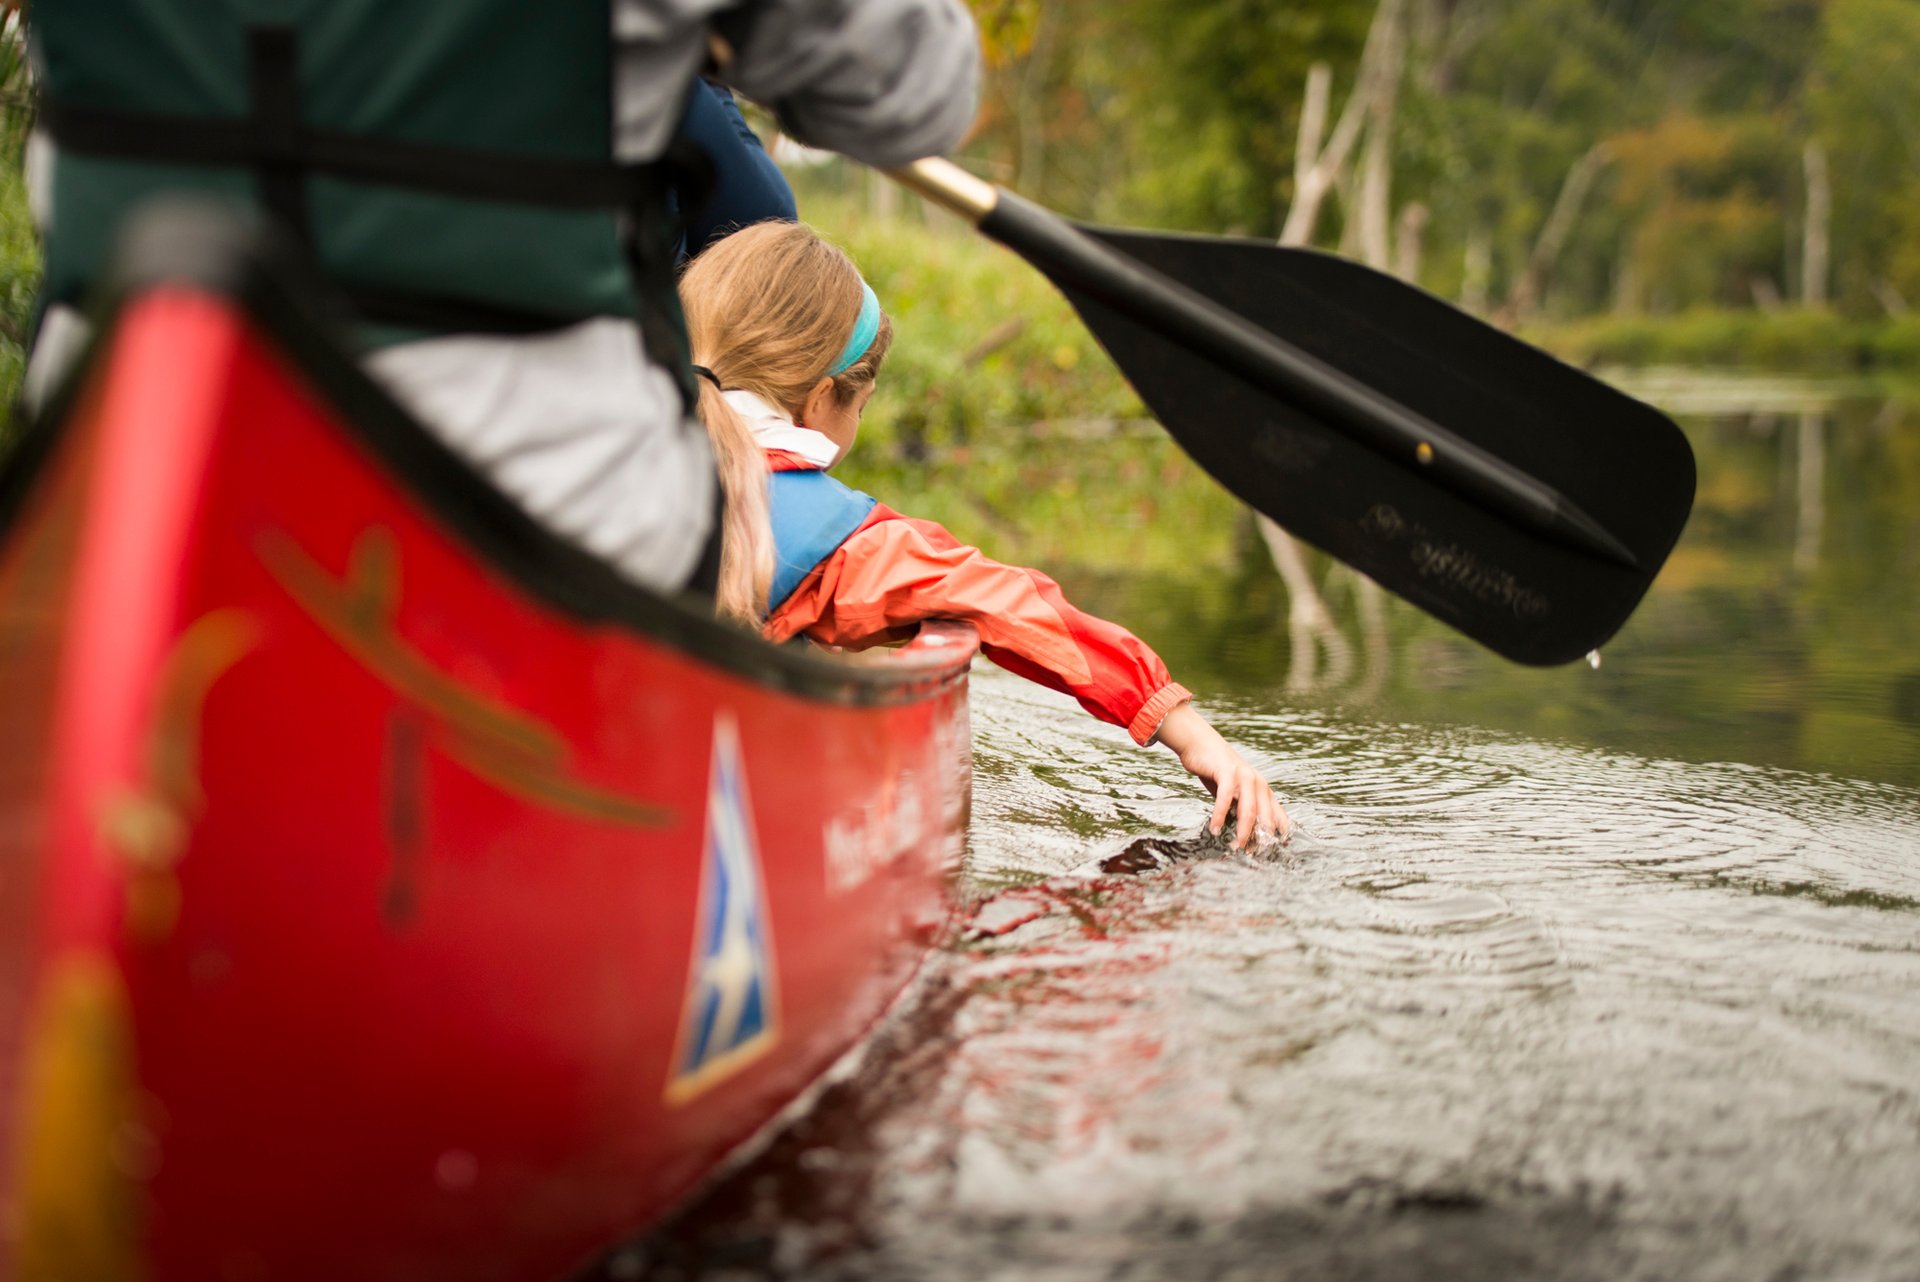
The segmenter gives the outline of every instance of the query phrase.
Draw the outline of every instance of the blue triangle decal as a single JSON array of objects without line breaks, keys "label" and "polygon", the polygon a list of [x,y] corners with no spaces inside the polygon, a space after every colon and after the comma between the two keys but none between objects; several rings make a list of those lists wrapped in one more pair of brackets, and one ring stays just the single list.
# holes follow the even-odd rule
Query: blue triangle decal
[{"label": "blue triangle decal", "polygon": [[672,1074],[665,1092],[670,1103],[687,1099],[729,1076],[777,1042],[778,1024],[773,955],[764,883],[736,727],[725,715],[716,721],[702,857],[702,880],[691,967]]}]

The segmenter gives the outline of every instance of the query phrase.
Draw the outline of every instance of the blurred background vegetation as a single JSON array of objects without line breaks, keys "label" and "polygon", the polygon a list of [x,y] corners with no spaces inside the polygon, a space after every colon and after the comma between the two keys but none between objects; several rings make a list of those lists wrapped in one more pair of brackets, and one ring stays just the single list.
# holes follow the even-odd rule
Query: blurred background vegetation
[{"label": "blurred background vegetation", "polygon": [[[21,162],[33,110],[31,80],[26,56],[23,19],[16,10],[0,8],[0,406],[11,406],[24,362],[23,347],[29,329],[40,272],[40,256],[26,202]],[[0,430],[0,444],[4,444],[6,434]]]},{"label": "blurred background vegetation", "polygon": [[[1623,357],[1644,354],[1648,317],[1683,319],[1685,353],[1737,360],[1753,340],[1816,364],[1916,359],[1920,329],[1905,321],[1920,292],[1920,10],[1913,0],[1334,0],[1308,5],[1272,0],[978,0],[995,79],[971,153],[999,179],[1047,205],[1102,221],[1279,238],[1321,177],[1331,183],[1307,240],[1389,268],[1475,311],[1555,337],[1556,324],[1577,319],[1581,355],[1607,355],[1610,336],[1595,318],[1622,318]],[[1316,65],[1328,79],[1319,124],[1311,120]],[[1746,323],[1710,324],[1713,312],[1735,312]],[[1302,162],[1319,159],[1332,174],[1310,175]],[[1808,309],[1842,323],[1808,321]]]}]

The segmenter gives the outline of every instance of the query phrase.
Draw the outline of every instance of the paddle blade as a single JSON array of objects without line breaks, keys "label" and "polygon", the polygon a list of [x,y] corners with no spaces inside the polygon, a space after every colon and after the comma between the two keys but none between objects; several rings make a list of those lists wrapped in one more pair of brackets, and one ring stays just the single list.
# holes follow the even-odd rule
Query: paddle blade
[{"label": "paddle blade", "polygon": [[1052,276],[1155,415],[1196,461],[1235,495],[1294,533],[1507,658],[1540,666],[1578,659],[1613,636],[1638,604],[1681,532],[1691,507],[1696,477],[1692,453],[1679,428],[1656,410],[1409,285],[1340,258],[1258,242],[1082,227],[1080,233],[1225,307],[1245,320],[1552,488],[1631,551],[1632,566],[1593,554],[1500,514],[1354,437],[1348,426],[1236,376],[1131,290]]}]

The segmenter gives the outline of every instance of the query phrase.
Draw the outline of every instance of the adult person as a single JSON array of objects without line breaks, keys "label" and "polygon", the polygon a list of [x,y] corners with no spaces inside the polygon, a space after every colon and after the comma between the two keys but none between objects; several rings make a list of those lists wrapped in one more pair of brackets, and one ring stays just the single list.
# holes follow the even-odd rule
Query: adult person
[{"label": "adult person", "polygon": [[140,203],[165,192],[196,191],[270,216],[364,316],[365,367],[464,458],[551,529],[608,560],[633,581],[667,591],[709,580],[717,562],[718,490],[705,433],[694,419],[674,279],[667,151],[715,34],[732,49],[725,81],[775,109],[789,133],[875,165],[893,165],[950,148],[972,120],[978,76],[977,34],[960,0],[752,0],[722,12],[697,0],[438,0],[301,0],[273,5],[215,0],[61,0],[36,9],[33,32],[41,92],[40,128],[30,148],[28,186],[45,233],[44,317],[28,367],[28,403],[43,395],[86,339],[81,305],[107,262],[118,226]]},{"label": "adult person", "polygon": [[693,82],[676,138],[696,150],[710,162],[689,191],[676,186],[670,191],[671,211],[682,230],[676,254],[682,265],[732,231],[764,221],[796,221],[798,208],[789,182],[744,117],[732,93],[725,86],[703,76]]}]

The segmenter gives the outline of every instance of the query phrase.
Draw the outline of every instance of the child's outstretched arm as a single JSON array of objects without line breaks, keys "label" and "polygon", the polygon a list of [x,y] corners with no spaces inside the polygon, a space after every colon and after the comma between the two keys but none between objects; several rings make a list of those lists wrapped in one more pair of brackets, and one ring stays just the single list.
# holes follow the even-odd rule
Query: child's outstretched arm
[{"label": "child's outstretched arm", "polygon": [[1155,738],[1173,751],[1187,771],[1202,781],[1215,796],[1215,806],[1209,821],[1209,830],[1220,835],[1230,809],[1237,805],[1237,821],[1230,843],[1235,849],[1245,847],[1261,832],[1285,840],[1290,834],[1291,820],[1263,777],[1206,721],[1190,702],[1183,702],[1166,715]]},{"label": "child's outstretched arm", "polygon": [[1219,832],[1229,807],[1240,801],[1234,847],[1246,845],[1256,824],[1276,835],[1285,835],[1287,819],[1262,779],[1189,704],[1190,694],[1175,682],[1153,649],[1124,628],[1079,610],[1066,600],[1052,579],[1037,571],[994,561],[932,522],[904,517],[883,505],[773,612],[765,632],[778,641],[802,632],[826,643],[858,647],[889,638],[905,626],[934,617],[974,622],[987,658],[1023,677],[1072,695],[1094,716],[1125,728],[1142,745],[1159,739],[1173,749],[1183,765],[1216,795],[1213,830]]}]

